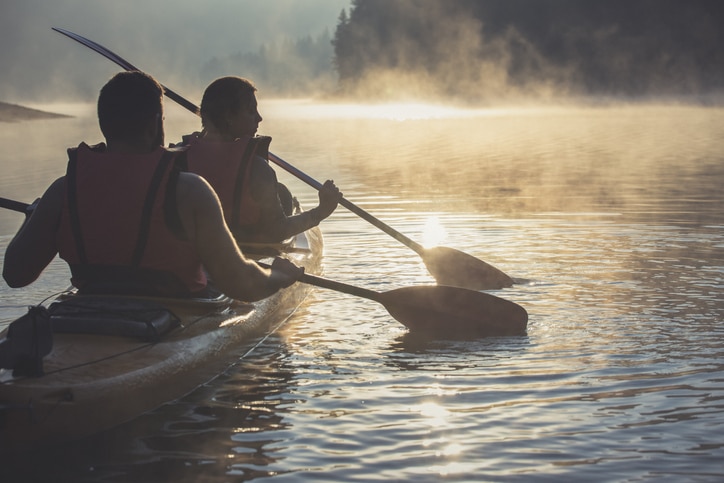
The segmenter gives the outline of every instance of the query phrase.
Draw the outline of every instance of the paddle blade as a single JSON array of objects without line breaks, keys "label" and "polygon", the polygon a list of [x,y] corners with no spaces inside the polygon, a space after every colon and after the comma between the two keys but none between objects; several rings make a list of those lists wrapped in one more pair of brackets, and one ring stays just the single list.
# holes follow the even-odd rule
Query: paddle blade
[{"label": "paddle blade", "polygon": [[383,304],[394,318],[409,328],[411,332],[452,339],[488,336],[522,335],[526,333],[528,314],[524,308],[512,302],[489,294],[450,286],[415,286],[396,289],[379,294],[378,301]]},{"label": "paddle blade", "polygon": [[466,288],[472,290],[488,290],[509,287],[513,285],[513,280],[502,271],[483,261],[459,250],[447,247],[425,248],[421,256],[429,272],[436,280],[438,284],[442,285]]}]

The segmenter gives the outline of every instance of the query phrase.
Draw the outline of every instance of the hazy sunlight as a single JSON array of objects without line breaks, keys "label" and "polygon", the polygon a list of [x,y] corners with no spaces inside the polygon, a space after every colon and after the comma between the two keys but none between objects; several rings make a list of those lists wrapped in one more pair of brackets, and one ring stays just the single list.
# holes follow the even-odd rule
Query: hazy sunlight
[{"label": "hazy sunlight", "polygon": [[423,231],[422,245],[427,248],[438,246],[447,238],[447,232],[437,216],[431,216],[427,218]]},{"label": "hazy sunlight", "polygon": [[323,119],[345,119],[349,118],[364,119],[376,119],[398,121],[459,118],[478,117],[482,115],[500,114],[500,110],[490,109],[467,109],[431,103],[415,102],[382,103],[370,104],[348,103],[321,103],[313,99],[261,99],[260,106],[264,115],[270,119],[282,118]]},{"label": "hazy sunlight", "polygon": [[431,422],[433,426],[437,427],[441,425],[446,422],[446,418],[449,412],[444,408],[434,403],[425,403],[418,406],[417,411],[423,416],[431,419]]}]

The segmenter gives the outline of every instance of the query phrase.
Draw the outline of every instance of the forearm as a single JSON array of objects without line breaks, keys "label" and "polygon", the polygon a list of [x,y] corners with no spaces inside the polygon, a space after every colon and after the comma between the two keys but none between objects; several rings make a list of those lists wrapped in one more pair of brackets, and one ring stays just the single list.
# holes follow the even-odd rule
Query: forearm
[{"label": "forearm", "polygon": [[26,256],[25,246],[19,238],[20,231],[6,248],[3,266],[2,277],[10,288],[19,288],[29,285],[37,279],[42,271],[42,268],[37,269],[28,265],[35,261]]},{"label": "forearm", "polygon": [[259,221],[254,225],[247,228],[242,234],[243,241],[249,241],[261,243],[278,243],[318,225],[325,216],[319,207],[291,216],[286,215],[279,197],[278,183],[274,171],[263,161],[256,165],[252,175],[252,196],[259,208]]},{"label": "forearm", "polygon": [[321,219],[317,208],[289,217],[280,217],[265,224],[259,227],[258,237],[257,242],[277,243],[310,229],[316,226],[320,223]]},{"label": "forearm", "polygon": [[223,271],[218,278],[214,277],[213,280],[216,287],[230,297],[240,300],[251,302],[257,301],[268,297],[276,292],[280,289],[281,285],[276,278],[271,275],[271,270],[260,267],[254,262],[248,261],[243,263],[243,266],[227,266],[227,270]]},{"label": "forearm", "polygon": [[15,236],[6,248],[3,265],[3,278],[10,287],[17,288],[26,286],[34,282],[57,254],[57,249],[55,244],[57,227],[61,203],[59,197],[61,184],[56,182],[47,190],[42,199],[33,203],[33,209],[26,218]]}]

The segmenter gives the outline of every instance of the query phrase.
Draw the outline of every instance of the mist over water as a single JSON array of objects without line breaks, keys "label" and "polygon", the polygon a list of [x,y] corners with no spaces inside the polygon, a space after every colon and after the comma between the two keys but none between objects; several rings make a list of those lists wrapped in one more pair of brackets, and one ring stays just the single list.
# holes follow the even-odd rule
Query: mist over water
[{"label": "mist over water", "polygon": [[[721,1],[501,1],[333,0],[99,2],[84,0],[9,0],[1,14],[0,99],[74,117],[0,124],[1,197],[32,203],[65,169],[67,147],[102,141],[93,106],[100,86],[119,69],[98,55],[49,29],[65,27],[109,47],[198,105],[210,78],[228,74],[251,77],[260,88],[261,134],[273,136],[272,151],[318,180],[334,179],[347,198],[419,243],[454,247],[501,268],[518,283],[494,294],[522,305],[530,314],[528,336],[460,341],[415,339],[377,303],[317,288],[283,328],[215,380],[184,397],[101,435],[0,463],[0,481],[246,481],[270,477],[282,481],[721,481],[724,450],[718,429],[723,423],[724,215],[724,111],[721,107]],[[412,251],[342,208],[321,224],[325,239],[324,267],[327,278],[381,291],[435,282]],[[34,285],[14,290],[0,282],[0,328],[69,283],[68,267],[56,259]],[[197,117],[166,101],[166,142],[201,128]],[[330,55],[323,83],[299,67],[305,47],[319,48],[309,58]],[[0,256],[22,221],[21,214],[0,209]],[[283,172],[276,171],[305,207],[317,204],[317,192]],[[354,2],[358,10],[343,39],[335,29]],[[279,99],[279,86],[318,86],[294,94],[305,98]],[[338,44],[325,45],[325,28]]]},{"label": "mist over water", "polygon": [[[347,198],[418,242],[437,237],[440,245],[454,247],[497,266],[519,282],[494,294],[525,306],[530,316],[528,336],[457,341],[415,339],[375,302],[317,288],[284,327],[227,372],[192,393],[109,432],[2,464],[5,474],[44,479],[126,481],[247,481],[267,476],[282,481],[637,481],[720,481],[723,450],[719,436],[723,408],[724,224],[722,109],[680,105],[466,109],[428,104],[361,105],[261,98],[262,133],[273,136],[272,151],[317,179],[333,178]],[[324,270],[327,278],[381,291],[434,282],[415,253],[342,208],[321,224],[325,239]],[[77,118],[3,125],[0,140],[7,147],[19,139],[30,140],[25,149],[0,153],[5,172],[0,196],[30,202],[65,169],[64,149],[82,140],[100,141],[91,108]],[[68,270],[57,260],[36,284],[17,291],[0,284],[0,323],[7,323],[33,303],[67,286]],[[198,118],[170,104],[166,113],[168,142],[198,127]],[[0,210],[0,254],[21,221],[20,215]],[[316,204],[317,194],[298,180],[278,172],[305,207]]]}]

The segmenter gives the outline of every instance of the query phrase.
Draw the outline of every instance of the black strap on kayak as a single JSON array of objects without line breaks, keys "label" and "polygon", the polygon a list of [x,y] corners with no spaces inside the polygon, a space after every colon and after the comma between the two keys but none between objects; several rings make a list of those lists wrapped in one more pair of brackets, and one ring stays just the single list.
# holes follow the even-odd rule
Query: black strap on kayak
[{"label": "black strap on kayak", "polygon": [[53,303],[48,310],[50,314],[50,322],[54,333],[72,333],[132,337],[143,341],[155,343],[160,341],[162,336],[181,325],[179,318],[166,307],[157,302],[138,300],[114,296],[95,296],[86,298],[81,296],[75,298]]},{"label": "black strap on kayak", "polygon": [[79,217],[77,199],[77,182],[76,178],[77,168],[77,149],[68,149],[69,158],[66,179],[66,189],[71,228],[75,240],[76,250],[81,264],[86,264],[88,263],[83,240],[81,225]]},{"label": "black strap on kayak", "polygon": [[0,341],[0,368],[13,369],[13,377],[39,377],[44,375],[43,364],[43,358],[52,351],[53,343],[53,335],[50,323],[50,316],[48,310],[41,305],[28,307],[28,313],[9,324],[5,339]]},{"label": "black strap on kayak", "polygon": [[145,250],[149,235],[153,208],[162,181],[172,159],[176,156],[177,152],[171,151],[165,151],[161,158],[153,175],[144,204],[141,217],[139,234],[134,252],[131,261],[131,266],[136,267],[140,265]]}]

